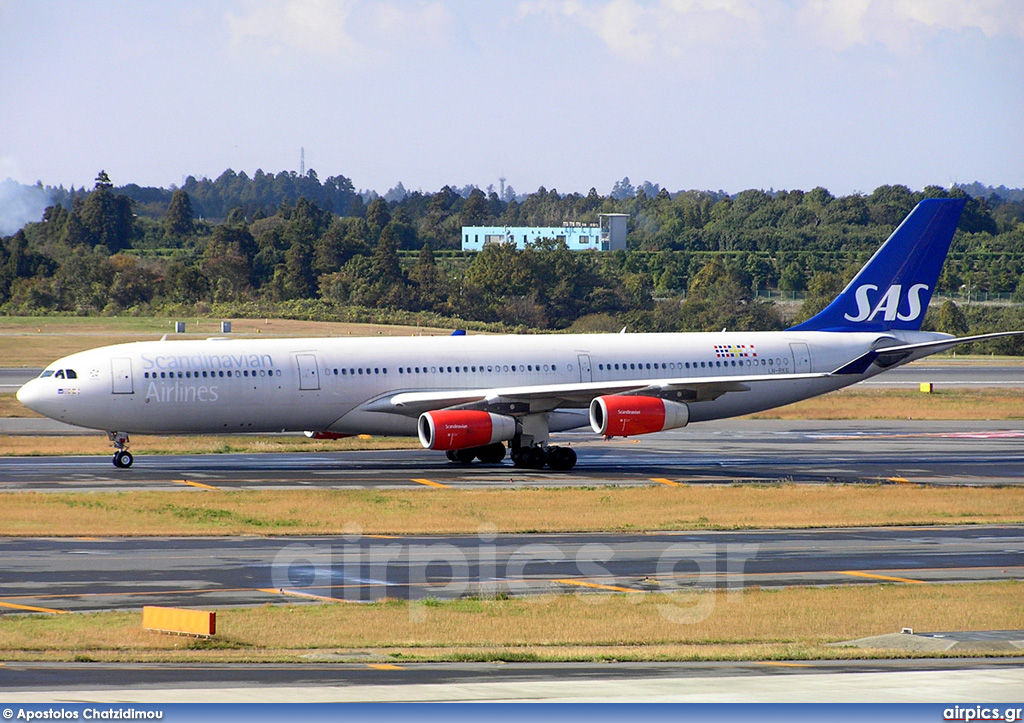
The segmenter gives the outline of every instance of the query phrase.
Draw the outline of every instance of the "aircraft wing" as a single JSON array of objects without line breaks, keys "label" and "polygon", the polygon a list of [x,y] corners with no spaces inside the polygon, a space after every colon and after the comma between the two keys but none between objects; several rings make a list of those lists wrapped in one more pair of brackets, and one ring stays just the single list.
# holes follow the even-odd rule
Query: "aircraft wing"
[{"label": "aircraft wing", "polygon": [[729,392],[749,391],[752,386],[769,382],[806,380],[828,377],[830,373],[803,373],[799,374],[776,374],[630,380],[486,388],[463,390],[439,390],[402,392],[375,400],[363,408],[369,411],[394,413],[409,416],[417,416],[424,412],[447,408],[478,409],[508,414],[520,414],[550,411],[559,408],[586,408],[595,397],[614,394],[655,396],[682,402],[709,401]]}]

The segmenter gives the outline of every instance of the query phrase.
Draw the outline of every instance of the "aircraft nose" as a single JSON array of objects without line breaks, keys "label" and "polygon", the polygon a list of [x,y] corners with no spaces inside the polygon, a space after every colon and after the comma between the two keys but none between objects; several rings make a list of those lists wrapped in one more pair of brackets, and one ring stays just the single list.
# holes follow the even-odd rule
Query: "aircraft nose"
[{"label": "aircraft nose", "polygon": [[41,414],[38,406],[41,400],[41,389],[36,379],[32,379],[19,388],[16,394],[17,400],[26,407]]}]

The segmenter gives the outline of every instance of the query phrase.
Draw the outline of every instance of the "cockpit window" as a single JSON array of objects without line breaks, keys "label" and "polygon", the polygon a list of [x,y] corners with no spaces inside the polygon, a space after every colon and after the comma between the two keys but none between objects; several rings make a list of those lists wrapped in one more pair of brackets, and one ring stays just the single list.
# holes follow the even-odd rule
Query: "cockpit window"
[{"label": "cockpit window", "polygon": [[55,378],[60,379],[66,378],[65,377],[65,371],[63,370],[58,370],[55,375]]},{"label": "cockpit window", "polygon": [[54,375],[54,370],[51,370],[47,369],[49,370],[44,370],[40,376],[40,378],[46,378]]},{"label": "cockpit window", "polygon": [[69,379],[77,379],[77,374],[75,370],[69,369],[64,371],[66,371],[66,378]]}]

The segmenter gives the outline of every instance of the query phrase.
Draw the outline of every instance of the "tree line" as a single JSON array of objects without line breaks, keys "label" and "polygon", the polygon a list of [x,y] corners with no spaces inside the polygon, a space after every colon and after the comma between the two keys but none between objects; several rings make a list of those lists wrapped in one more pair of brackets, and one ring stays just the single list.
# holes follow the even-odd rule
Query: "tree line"
[{"label": "tree line", "polygon": [[[435,193],[392,191],[383,196],[358,192],[342,175],[320,181],[315,172],[246,175],[228,171],[213,181],[189,177],[180,189],[143,189],[133,185],[118,187],[101,171],[92,190],[75,192],[0,244],[0,312],[98,314],[196,311],[280,313],[333,318],[402,319],[417,315],[508,329],[665,331],[757,328],[777,329],[811,314],[831,299],[921,198],[963,196],[969,200],[936,292],[970,300],[986,294],[1006,294],[1014,303],[997,307],[950,303],[931,310],[926,324],[955,332],[1024,327],[1024,201],[1006,201],[999,196],[971,197],[959,188],[882,186],[871,193],[836,197],[821,187],[809,191],[671,192],[650,184],[616,183],[611,194],[563,194],[543,188],[526,195],[447,186]],[[565,221],[596,222],[600,213],[628,213],[628,252],[571,252],[552,239],[520,252],[510,245],[490,245],[477,254],[459,252],[462,225],[557,225]],[[762,290],[805,297],[799,308],[781,307],[758,297]],[[991,347],[1020,352],[1013,340]]]}]

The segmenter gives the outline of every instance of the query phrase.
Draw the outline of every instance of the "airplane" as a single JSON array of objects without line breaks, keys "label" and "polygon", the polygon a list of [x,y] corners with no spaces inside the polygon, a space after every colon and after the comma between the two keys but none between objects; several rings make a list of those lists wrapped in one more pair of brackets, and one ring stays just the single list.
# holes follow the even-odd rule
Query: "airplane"
[{"label": "airplane", "polygon": [[52,419],[106,432],[115,450],[113,465],[131,468],[130,434],[219,434],[297,432],[328,439],[360,434],[417,436],[424,448],[445,452],[451,462],[497,464],[509,454],[515,467],[569,471],[578,462],[574,449],[550,444],[550,433],[587,427],[605,438],[646,434],[766,410],[846,387],[908,362],[970,342],[1024,333],[1000,332],[960,338],[919,329],[966,200],[930,198],[919,203],[837,297],[817,315],[784,331],[768,332],[470,335],[433,337],[162,340],[115,345],[72,354],[54,362],[16,393],[20,403]]}]

